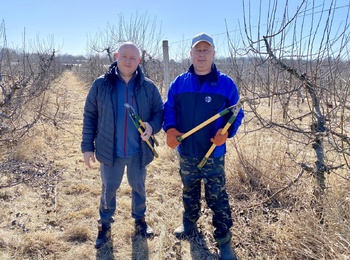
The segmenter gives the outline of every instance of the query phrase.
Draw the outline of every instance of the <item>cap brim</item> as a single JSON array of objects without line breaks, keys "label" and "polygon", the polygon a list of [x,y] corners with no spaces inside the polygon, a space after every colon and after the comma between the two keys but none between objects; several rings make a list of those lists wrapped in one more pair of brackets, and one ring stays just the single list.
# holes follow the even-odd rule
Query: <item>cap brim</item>
[{"label": "cap brim", "polygon": [[214,45],[208,41],[204,40],[200,40],[196,42],[191,46],[193,47],[199,43],[202,42],[206,42],[212,46]]}]

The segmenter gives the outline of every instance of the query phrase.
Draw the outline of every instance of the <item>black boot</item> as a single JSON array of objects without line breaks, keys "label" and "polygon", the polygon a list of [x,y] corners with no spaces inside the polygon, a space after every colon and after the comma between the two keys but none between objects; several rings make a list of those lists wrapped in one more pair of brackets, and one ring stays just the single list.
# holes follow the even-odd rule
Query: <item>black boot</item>
[{"label": "black boot", "polygon": [[135,232],[137,235],[141,235],[143,237],[149,238],[153,236],[154,234],[154,230],[146,223],[145,218],[141,218],[143,219],[136,219],[135,222]]},{"label": "black boot", "polygon": [[237,258],[230,244],[230,242],[227,242],[227,243],[220,245],[220,250],[221,260],[237,260]]},{"label": "black boot", "polygon": [[98,230],[98,235],[96,239],[95,246],[96,249],[98,249],[100,248],[106,243],[110,240],[111,234],[111,228],[109,227],[105,227],[100,224],[99,223]]},{"label": "black boot", "polygon": [[183,220],[183,223],[178,227],[174,230],[174,235],[179,239],[184,239],[191,235],[197,230],[197,226],[195,222],[187,221],[188,220]]}]

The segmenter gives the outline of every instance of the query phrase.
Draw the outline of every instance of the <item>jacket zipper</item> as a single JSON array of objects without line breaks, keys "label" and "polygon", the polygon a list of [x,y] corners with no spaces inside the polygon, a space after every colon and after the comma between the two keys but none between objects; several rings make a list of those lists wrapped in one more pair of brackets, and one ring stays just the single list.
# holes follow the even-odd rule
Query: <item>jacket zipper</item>
[{"label": "jacket zipper", "polygon": [[[126,153],[127,137],[127,132],[128,128],[127,130],[128,120],[128,112],[129,111],[125,110],[125,114],[124,127],[124,146],[123,144],[124,148],[124,157],[126,157]],[[128,87],[126,87],[126,96],[125,98],[126,102],[124,103],[129,103],[128,100]],[[134,96],[132,92],[131,105],[133,108],[134,106]]]}]

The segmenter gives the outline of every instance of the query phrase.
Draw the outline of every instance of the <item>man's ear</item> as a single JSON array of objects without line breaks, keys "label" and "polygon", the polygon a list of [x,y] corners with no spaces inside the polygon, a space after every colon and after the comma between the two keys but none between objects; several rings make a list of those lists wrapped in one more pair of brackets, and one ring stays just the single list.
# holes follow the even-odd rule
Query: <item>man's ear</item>
[{"label": "man's ear", "polygon": [[118,57],[118,53],[115,53],[115,59],[119,58]]},{"label": "man's ear", "polygon": [[138,58],[138,63],[142,62],[141,61],[141,58]]}]

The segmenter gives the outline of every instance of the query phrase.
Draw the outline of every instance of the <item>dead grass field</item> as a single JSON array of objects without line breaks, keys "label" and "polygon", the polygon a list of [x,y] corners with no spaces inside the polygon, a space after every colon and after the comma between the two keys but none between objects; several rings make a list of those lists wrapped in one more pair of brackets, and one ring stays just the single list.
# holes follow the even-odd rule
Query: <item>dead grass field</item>
[{"label": "dead grass field", "polygon": [[[117,210],[112,228],[112,242],[99,250],[94,249],[97,227],[100,184],[98,164],[94,164],[94,169],[88,169],[84,166],[80,149],[82,117],[83,107],[88,88],[78,81],[72,72],[66,72],[57,87],[64,98],[66,110],[65,119],[56,127],[52,125],[39,125],[32,134],[32,138],[22,144],[13,151],[16,159],[27,163],[21,166],[16,165],[22,173],[28,164],[38,170],[26,183],[11,187],[0,189],[0,259],[153,259],[218,259],[218,250],[212,235],[211,213],[203,200],[202,215],[198,223],[200,233],[192,240],[177,240],[172,232],[180,222],[182,214],[181,189],[176,153],[166,146],[164,132],[159,133],[156,137],[160,142],[160,146],[156,148],[160,156],[152,162],[148,168],[147,183],[147,220],[156,232],[155,238],[147,240],[134,237],[134,229],[130,211],[131,207],[130,190],[125,177],[117,196]],[[267,130],[249,134],[244,124],[234,139],[228,141],[229,151],[227,155],[227,184],[234,221],[232,244],[239,259],[350,259],[350,196],[349,172],[342,172],[349,179],[343,179],[336,175],[327,175],[327,189],[323,204],[323,216],[320,220],[313,204],[313,195],[314,179],[305,172],[296,183],[269,201],[269,196],[287,185],[296,178],[300,170],[286,156],[286,147],[290,153],[294,148],[287,146],[285,138]]]}]

